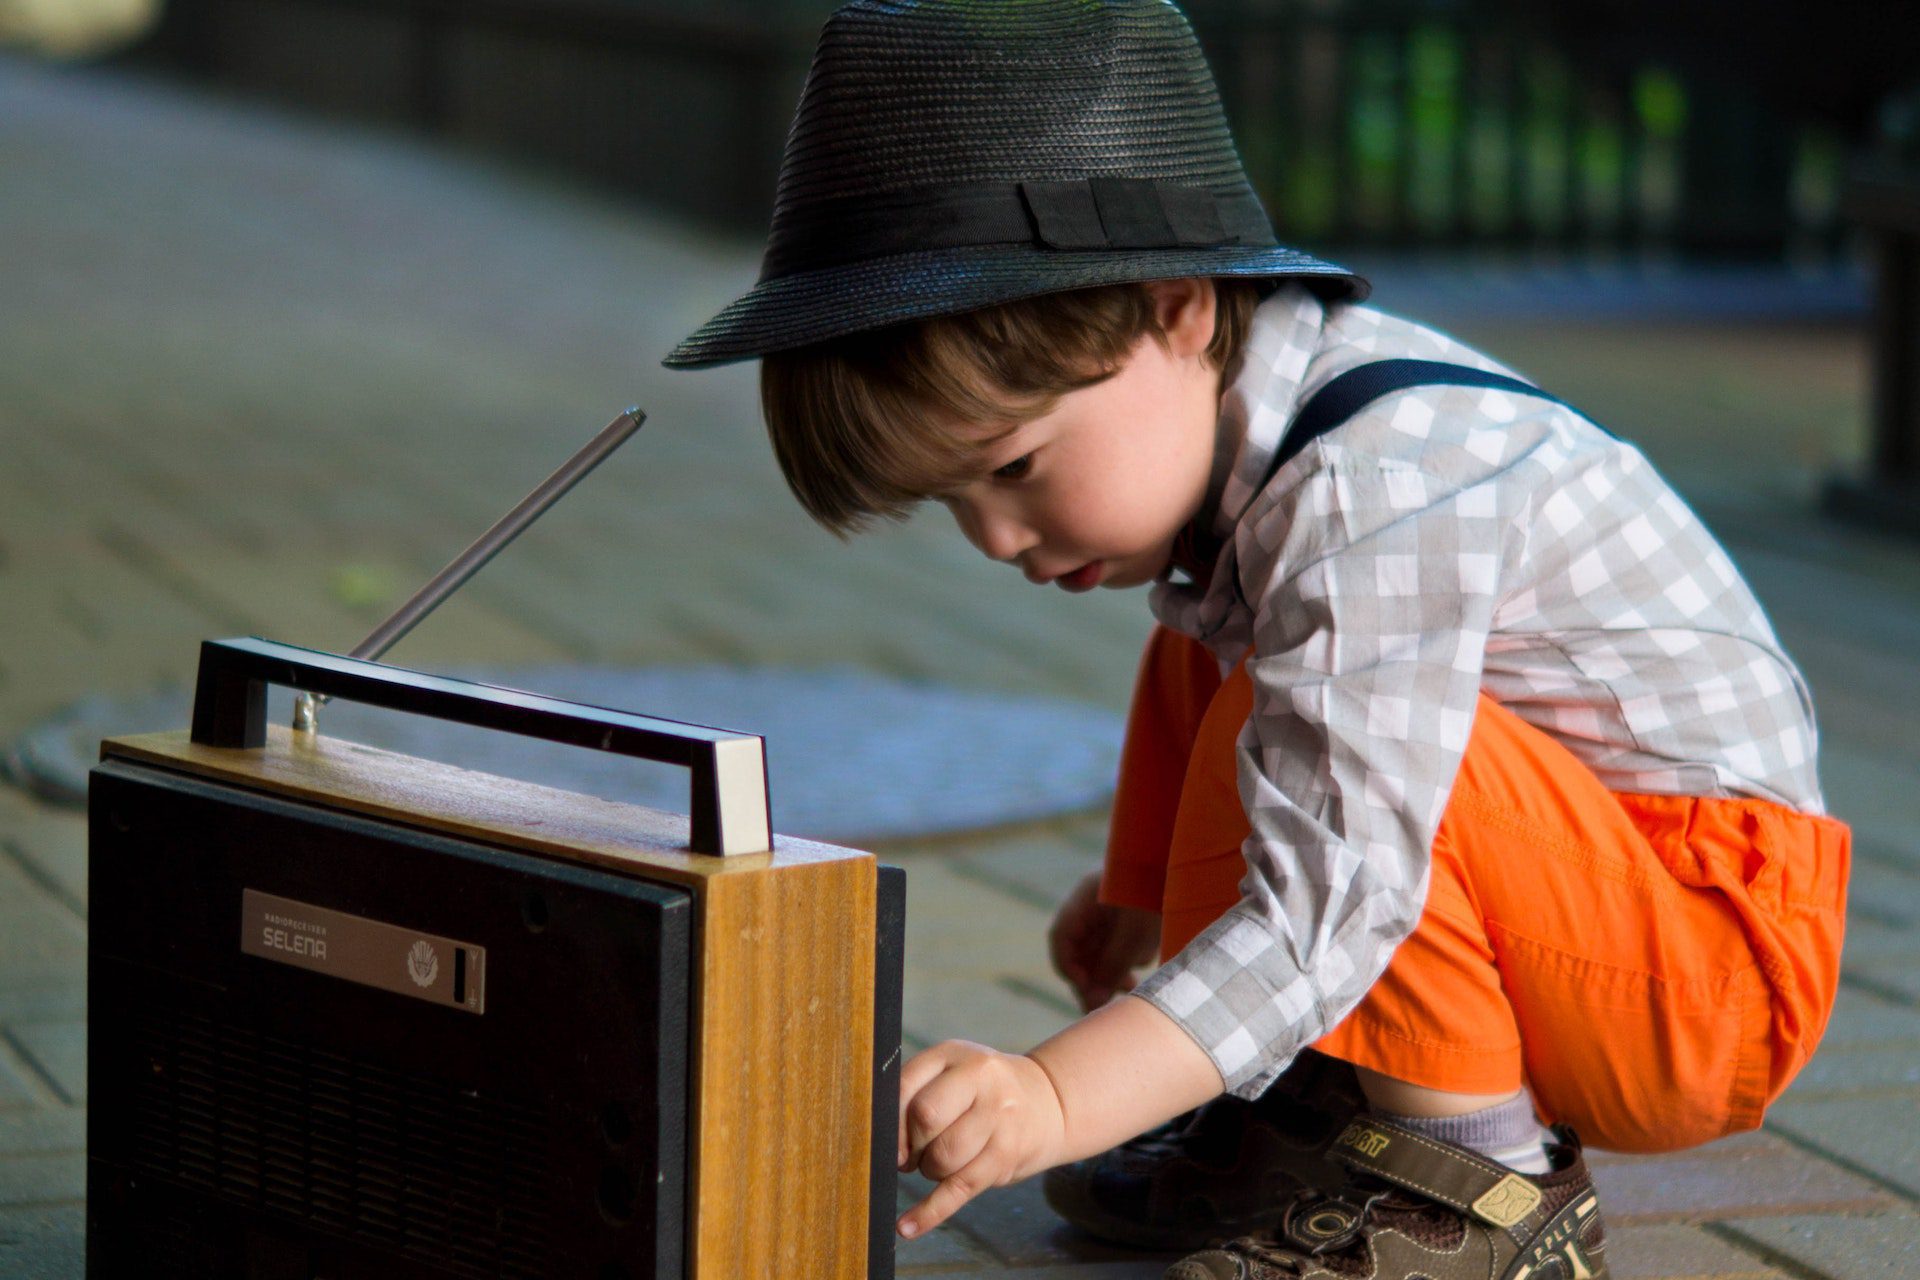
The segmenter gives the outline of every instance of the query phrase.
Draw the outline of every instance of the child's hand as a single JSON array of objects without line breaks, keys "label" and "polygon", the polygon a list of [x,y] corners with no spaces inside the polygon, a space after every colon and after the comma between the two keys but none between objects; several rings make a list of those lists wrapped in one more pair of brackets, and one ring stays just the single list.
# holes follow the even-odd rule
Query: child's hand
[{"label": "child's hand", "polygon": [[1136,969],[1149,965],[1157,958],[1161,933],[1160,917],[1156,913],[1136,908],[1103,904],[1098,901],[1100,874],[1092,871],[1071,890],[1058,909],[1049,932],[1049,949],[1053,966],[1071,986],[1085,1011],[1100,1007],[1117,994],[1134,989]]},{"label": "child's hand", "polygon": [[940,1184],[896,1224],[901,1235],[914,1238],[939,1225],[979,1192],[1031,1176],[1052,1164],[1065,1132],[1064,1113],[1050,1077],[1032,1058],[962,1041],[946,1041],[916,1055],[902,1069],[899,1168],[919,1171]]}]

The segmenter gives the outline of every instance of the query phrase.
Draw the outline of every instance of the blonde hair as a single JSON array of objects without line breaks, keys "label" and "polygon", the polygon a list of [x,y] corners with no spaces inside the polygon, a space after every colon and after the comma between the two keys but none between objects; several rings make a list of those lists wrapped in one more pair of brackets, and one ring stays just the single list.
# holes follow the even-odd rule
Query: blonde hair
[{"label": "blonde hair", "polygon": [[[764,357],[761,370],[762,409],[779,465],[794,496],[815,521],[843,537],[868,526],[874,518],[904,519],[914,504],[977,476],[987,446],[1026,421],[1046,414],[1063,395],[1112,377],[1143,335],[1164,342],[1147,284],[1131,283],[1037,296],[965,313],[917,321]],[[1206,353],[1209,363],[1231,377],[1264,286],[1262,282],[1217,278],[1215,331]]]}]

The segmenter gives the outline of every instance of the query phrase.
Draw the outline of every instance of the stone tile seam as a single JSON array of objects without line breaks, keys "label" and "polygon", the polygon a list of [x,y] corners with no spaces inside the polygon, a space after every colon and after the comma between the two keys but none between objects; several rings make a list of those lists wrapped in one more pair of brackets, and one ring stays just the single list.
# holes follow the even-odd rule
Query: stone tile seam
[{"label": "stone tile seam", "polygon": [[1608,1224],[1622,1228],[1642,1228],[1700,1226],[1729,1217],[1753,1219],[1784,1219],[1812,1215],[1843,1216],[1912,1209],[1911,1202],[1892,1203],[1890,1193],[1877,1191],[1869,1197],[1862,1195],[1826,1197],[1800,1200],[1778,1200],[1693,1207],[1671,1210],[1647,1210],[1605,1214]]},{"label": "stone tile seam", "polygon": [[[949,1222],[949,1226],[960,1234],[969,1246],[981,1252],[983,1262],[991,1262],[999,1271],[1008,1272],[1024,1269],[1016,1254],[1010,1254],[1008,1249],[1017,1245],[997,1244],[983,1232],[977,1233],[964,1225]],[[1033,1269],[1049,1264],[1036,1263]]]},{"label": "stone tile seam", "polygon": [[15,837],[0,837],[0,856],[4,856],[14,864],[26,878],[64,908],[85,935],[88,920],[86,907],[71,895],[31,857],[25,851]]},{"label": "stone tile seam", "polygon": [[[878,857],[902,859],[909,872],[913,858],[935,858],[967,851],[991,840],[995,846],[1029,836],[1057,836],[1076,848],[1091,848],[1074,834],[1075,826],[1110,814],[1111,795],[1097,804],[1077,810],[999,823],[989,826],[921,834],[871,842],[866,847]],[[964,856],[940,863],[942,869],[1051,913],[1059,902],[992,870],[975,867]],[[1099,839],[1104,842],[1104,823]]]},{"label": "stone tile seam", "polygon": [[109,643],[112,635],[102,616],[87,603],[69,596],[64,596],[57,602],[55,614],[63,622],[70,625],[80,638],[91,644]]},{"label": "stone tile seam", "polygon": [[943,867],[949,873],[1048,913],[1055,911],[1059,905],[1059,899],[1046,895],[999,872],[979,866],[968,860],[956,859]]},{"label": "stone tile seam", "polygon": [[[1005,1266],[1005,1258],[984,1235],[976,1232],[958,1218],[949,1218],[933,1230],[959,1240],[962,1248],[976,1255],[969,1259],[913,1265],[907,1274],[931,1274],[976,1273],[984,1263]],[[906,1187],[901,1187],[897,1198],[901,1214],[920,1200],[917,1192],[907,1192]]]},{"label": "stone tile seam", "polygon": [[[1834,1101],[1861,1101],[1882,1100],[1892,1105],[1904,1104],[1911,1107],[1920,1089],[1911,1083],[1892,1083],[1830,1088],[1811,1087],[1797,1082],[1790,1095],[1791,1102],[1822,1103]],[[1890,1051],[1884,1047],[1879,1051]]]},{"label": "stone tile seam", "polygon": [[[86,1200],[82,1199],[56,1199],[44,1200],[26,1199],[5,1201],[4,1208],[10,1211],[40,1211],[65,1208],[77,1208],[84,1210]],[[63,1273],[39,1272],[32,1280],[66,1280]],[[15,1242],[6,1237],[0,1237],[0,1261],[6,1260],[5,1248]]]},{"label": "stone tile seam", "polygon": [[1710,1221],[1700,1224],[1702,1230],[1732,1247],[1757,1259],[1793,1280],[1832,1280],[1831,1274],[1816,1270],[1763,1242],[1747,1235],[1727,1222]]},{"label": "stone tile seam", "polygon": [[[230,634],[257,634],[260,630],[259,624],[241,622],[245,612],[234,613],[235,603],[199,584],[167,558],[165,551],[111,520],[97,521],[93,531],[95,541],[133,571],[144,574],[184,605],[218,621],[224,618],[223,629]],[[497,580],[489,579],[476,590],[480,599],[492,594],[502,616],[517,621],[530,617],[539,617],[538,625],[528,624],[526,629],[555,645],[569,661],[593,661],[600,650],[589,639],[511,592],[502,598]],[[188,505],[163,494],[154,496],[182,516],[190,518],[195,514]],[[255,548],[215,530],[215,535],[231,549],[247,555]],[[430,570],[420,571],[422,581]]]},{"label": "stone tile seam", "polygon": [[[257,553],[263,531],[258,523],[234,512],[228,504],[210,513],[193,478],[153,467],[151,458],[135,454],[122,437],[98,430],[80,405],[65,399],[47,400],[44,395],[37,407],[64,427],[67,439],[78,437],[78,447],[84,457],[89,439],[98,454],[110,460],[111,474],[123,481],[132,496],[194,526],[217,545],[232,553],[247,555]],[[214,443],[232,442],[236,432],[218,427],[209,438]]]},{"label": "stone tile seam", "polygon": [[1862,836],[1856,831],[1852,848],[1853,857],[1859,861],[1869,863],[1875,867],[1907,878],[1920,879],[1920,863],[1916,863],[1916,855],[1906,853],[1897,847],[1875,838]]},{"label": "stone tile seam", "polygon": [[137,535],[110,521],[99,521],[92,530],[95,542],[128,569],[147,578],[186,608],[203,616],[224,635],[252,635],[260,632],[260,625],[245,609],[204,589],[168,560],[165,554]]},{"label": "stone tile seam", "polygon": [[1891,1194],[1909,1206],[1920,1204],[1920,1200],[1910,1188],[1849,1157],[1842,1155],[1773,1122],[1763,1124],[1765,1132],[1808,1154],[1833,1165]]},{"label": "stone tile seam", "polygon": [[0,1056],[13,1066],[20,1078],[38,1091],[47,1105],[41,1109],[65,1108],[75,1105],[66,1096],[52,1076],[24,1046],[10,1027],[0,1027]]},{"label": "stone tile seam", "polygon": [[1039,1004],[1072,1020],[1080,1018],[1083,1014],[1060,992],[1041,985],[1022,975],[1002,975],[994,979],[994,985],[1012,994]]},{"label": "stone tile seam", "polygon": [[1839,980],[1841,985],[1907,1009],[1920,1009],[1920,1001],[1903,989],[1864,974],[1843,967]]},{"label": "stone tile seam", "polygon": [[474,593],[474,598],[490,605],[507,620],[518,623],[539,638],[553,645],[564,657],[565,661],[578,664],[590,664],[607,661],[605,646],[554,614],[553,610],[530,601],[512,588],[496,579],[487,583]]},{"label": "stone tile seam", "polygon": [[1897,931],[1910,930],[1915,922],[1913,918],[1901,912],[1893,911],[1870,903],[1850,902],[1847,909],[1846,919],[1849,926],[1861,923],[1869,923],[1882,928]]}]

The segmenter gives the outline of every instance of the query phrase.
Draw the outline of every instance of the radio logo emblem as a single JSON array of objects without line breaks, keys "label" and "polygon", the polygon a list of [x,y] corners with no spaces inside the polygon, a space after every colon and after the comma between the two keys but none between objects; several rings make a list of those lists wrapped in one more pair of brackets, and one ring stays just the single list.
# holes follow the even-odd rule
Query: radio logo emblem
[{"label": "radio logo emblem", "polygon": [[409,975],[414,983],[423,988],[431,986],[438,976],[438,958],[435,948],[423,939],[414,942],[407,956],[407,967]]}]

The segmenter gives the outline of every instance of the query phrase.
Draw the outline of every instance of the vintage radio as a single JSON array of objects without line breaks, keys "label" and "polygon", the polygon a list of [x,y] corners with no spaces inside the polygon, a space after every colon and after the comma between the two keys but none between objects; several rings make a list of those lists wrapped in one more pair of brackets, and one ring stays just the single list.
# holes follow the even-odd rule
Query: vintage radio
[{"label": "vintage radio", "polygon": [[[904,876],[863,853],[770,834],[760,739],[592,708],[254,639],[204,644],[191,731],[108,740],[91,782],[87,1273],[93,1277],[294,1280],[891,1276]],[[691,775],[690,816],[683,818],[265,725],[269,684],[601,750],[685,764]]]}]

